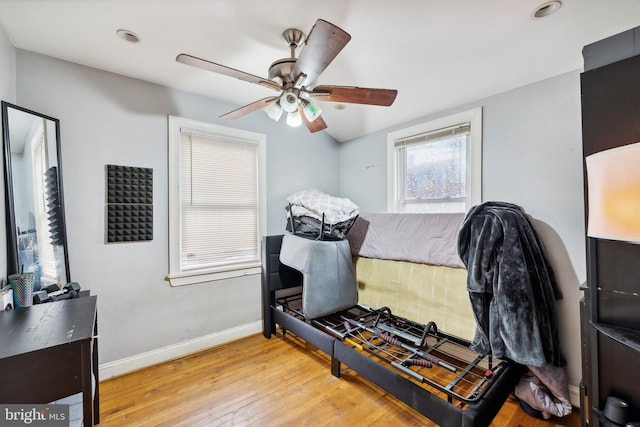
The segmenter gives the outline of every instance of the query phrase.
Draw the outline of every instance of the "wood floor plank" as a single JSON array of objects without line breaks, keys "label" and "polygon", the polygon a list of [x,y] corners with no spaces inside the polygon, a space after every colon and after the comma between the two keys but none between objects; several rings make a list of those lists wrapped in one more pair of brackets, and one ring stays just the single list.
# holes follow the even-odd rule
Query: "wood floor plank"
[{"label": "wood floor plank", "polygon": [[[102,382],[100,387],[101,427],[191,426],[311,426],[315,427],[343,425],[360,426],[436,426],[428,419],[343,365],[342,378],[335,378],[329,373],[330,360],[327,355],[288,333],[268,340],[259,334]],[[514,399],[509,399],[495,418],[492,427],[512,426],[535,427],[579,427],[579,414],[575,413],[568,417],[546,421],[534,419],[522,411]]]}]

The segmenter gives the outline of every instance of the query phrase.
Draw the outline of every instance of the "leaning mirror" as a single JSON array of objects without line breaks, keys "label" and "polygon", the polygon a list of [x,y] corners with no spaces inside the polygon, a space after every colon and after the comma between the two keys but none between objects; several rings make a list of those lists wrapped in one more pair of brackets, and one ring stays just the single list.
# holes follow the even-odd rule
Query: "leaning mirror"
[{"label": "leaning mirror", "polygon": [[36,291],[45,285],[56,284],[61,288],[70,281],[65,226],[61,164],[59,120],[2,101],[3,141],[4,145],[7,242],[7,274],[34,272],[33,287]]}]

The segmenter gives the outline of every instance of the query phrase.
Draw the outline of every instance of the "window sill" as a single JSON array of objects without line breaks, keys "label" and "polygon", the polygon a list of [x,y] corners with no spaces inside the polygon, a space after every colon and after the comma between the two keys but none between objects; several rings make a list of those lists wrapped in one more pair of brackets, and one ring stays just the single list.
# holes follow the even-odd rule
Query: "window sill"
[{"label": "window sill", "polygon": [[173,274],[167,274],[164,279],[169,282],[171,287],[182,286],[228,279],[233,278],[251,275],[261,274],[261,264],[252,264],[234,268],[235,269],[213,270],[201,271],[185,272]]}]

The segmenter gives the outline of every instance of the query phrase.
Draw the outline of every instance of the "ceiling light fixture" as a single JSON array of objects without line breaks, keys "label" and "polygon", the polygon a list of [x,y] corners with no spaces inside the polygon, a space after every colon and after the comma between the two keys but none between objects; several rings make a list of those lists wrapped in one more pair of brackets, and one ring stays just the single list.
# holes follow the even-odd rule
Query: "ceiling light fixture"
[{"label": "ceiling light fixture", "polygon": [[292,127],[299,127],[303,122],[300,111],[301,109],[307,121],[311,122],[317,119],[321,115],[322,111],[317,105],[306,99],[301,99],[294,91],[288,91],[275,101],[268,104],[263,110],[271,119],[277,122],[285,111],[287,114],[287,124]]},{"label": "ceiling light fixture", "polygon": [[133,43],[138,43],[140,42],[140,38],[138,35],[131,31],[123,29],[119,29],[116,33],[118,37],[128,42]]},{"label": "ceiling light fixture", "polygon": [[292,91],[288,91],[283,93],[279,100],[280,104],[283,110],[289,113],[297,111],[299,102],[298,96]]},{"label": "ceiling light fixture", "polygon": [[293,127],[297,127],[301,125],[302,123],[302,118],[300,114],[296,109],[295,111],[289,112],[288,113],[286,122],[289,126]]},{"label": "ceiling light fixture", "polygon": [[550,15],[554,13],[559,10],[562,4],[560,0],[549,1],[544,3],[536,8],[533,12],[531,16],[535,19],[542,18]]},{"label": "ceiling light fixture", "polygon": [[303,107],[303,111],[308,121],[311,122],[318,118],[321,115],[322,111],[318,106],[314,104],[310,101],[302,99],[301,102]]},{"label": "ceiling light fixture", "polygon": [[280,118],[282,115],[283,111],[277,101],[271,103],[264,108],[265,113],[273,120],[277,122],[278,122]]},{"label": "ceiling light fixture", "polygon": [[[286,29],[282,35],[289,47],[290,53],[289,57],[276,60],[269,66],[267,79],[185,53],[180,53],[176,58],[177,62],[262,86],[277,91],[279,95],[261,99],[247,104],[219,117],[227,119],[236,119],[257,110],[269,107],[275,102],[288,114],[288,123],[297,124],[297,118],[301,117],[303,123],[312,134],[328,127],[322,117],[318,118],[319,108],[304,101],[335,102],[383,106],[392,106],[398,93],[396,89],[366,88],[354,86],[316,85],[318,78],[337,55],[352,38],[347,32],[331,23],[319,18],[308,35],[295,28]],[[272,114],[274,119],[279,117],[275,106]],[[345,107],[338,105],[337,110]],[[297,57],[296,50],[301,49]]]}]

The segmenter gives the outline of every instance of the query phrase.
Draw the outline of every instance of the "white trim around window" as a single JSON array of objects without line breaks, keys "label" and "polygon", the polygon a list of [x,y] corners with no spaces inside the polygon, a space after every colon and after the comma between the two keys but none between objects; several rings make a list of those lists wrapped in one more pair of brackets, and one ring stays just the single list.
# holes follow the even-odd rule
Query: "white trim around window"
[{"label": "white trim around window", "polygon": [[[168,116],[169,143],[169,272],[166,277],[172,286],[177,286],[207,282],[261,273],[260,247],[262,234],[266,229],[266,135],[173,116]],[[181,153],[181,143],[186,134],[228,143],[235,143],[256,147],[257,159],[255,163],[257,184],[256,199],[252,203],[257,206],[258,216],[256,230],[247,232],[255,235],[253,256],[241,256],[238,261],[224,262],[213,262],[209,265],[194,266],[184,262],[183,246],[182,232],[185,219],[182,217],[184,210],[182,204],[185,199],[181,194]],[[217,188],[215,182],[209,183],[200,181],[192,191],[198,190],[205,197],[218,197],[221,191],[227,191],[228,186],[223,189]],[[240,199],[241,194],[228,193],[231,199]],[[232,230],[239,225],[229,221],[228,229]],[[216,256],[227,248],[216,248]],[[199,169],[208,172],[207,167],[201,165]],[[229,254],[229,258],[237,257],[237,253]],[[238,172],[234,167],[233,172]]]}]

